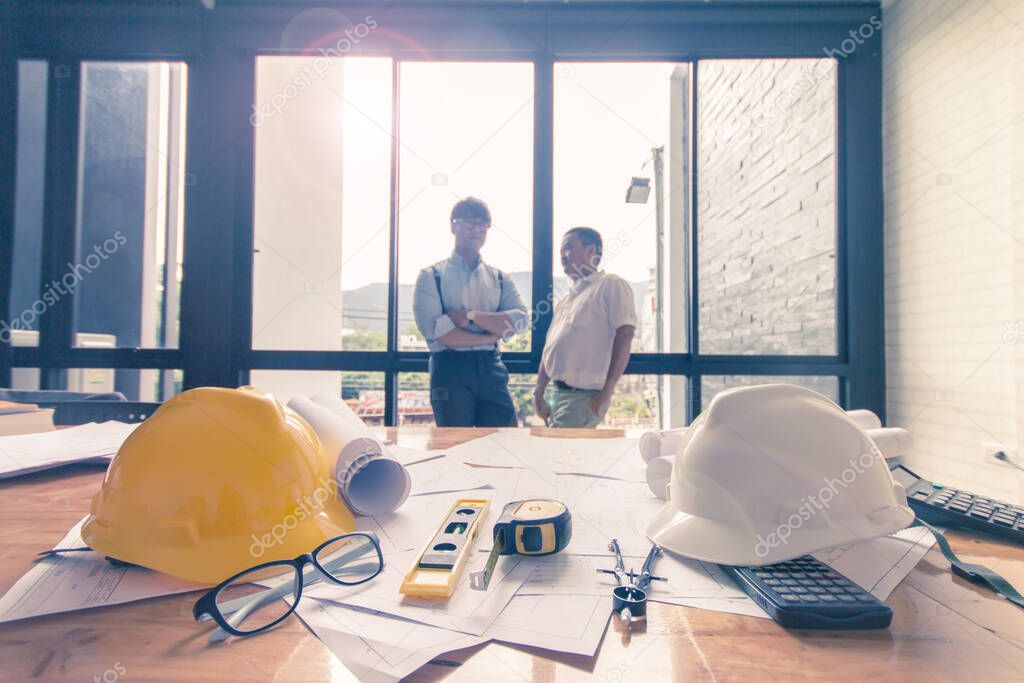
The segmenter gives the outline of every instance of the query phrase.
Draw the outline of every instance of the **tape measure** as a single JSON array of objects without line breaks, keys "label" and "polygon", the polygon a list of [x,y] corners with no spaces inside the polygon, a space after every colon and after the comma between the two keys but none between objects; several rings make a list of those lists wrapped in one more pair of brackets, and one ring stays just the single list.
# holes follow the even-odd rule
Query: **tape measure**
[{"label": "tape measure", "polygon": [[558,501],[546,498],[511,502],[505,505],[499,518],[493,529],[493,547],[484,569],[470,574],[471,588],[486,591],[499,556],[516,554],[528,556],[542,556],[556,553],[567,547],[572,535],[571,514],[566,506]]}]

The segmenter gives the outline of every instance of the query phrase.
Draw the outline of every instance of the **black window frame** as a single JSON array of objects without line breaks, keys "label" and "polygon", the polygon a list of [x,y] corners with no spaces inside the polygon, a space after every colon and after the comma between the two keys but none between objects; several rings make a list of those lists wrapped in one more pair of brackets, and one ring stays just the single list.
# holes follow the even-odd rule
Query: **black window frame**
[{"label": "black window frame", "polygon": [[[253,137],[249,116],[254,100],[257,56],[316,53],[282,48],[275,38],[304,6],[268,0],[237,0],[206,11],[200,3],[165,4],[145,1],[128,8],[112,2],[4,4],[9,47],[0,56],[0,100],[15,102],[17,59],[44,59],[63,76],[49,79],[42,282],[49,282],[74,253],[79,86],[82,61],[183,61],[188,69],[184,258],[178,349],[84,349],[72,347],[73,300],[66,298],[40,319],[40,345],[36,348],[0,348],[0,386],[10,382],[10,367],[39,367],[42,388],[64,388],[67,367],[184,369],[184,387],[246,384],[251,370],[352,370],[385,372],[385,425],[397,424],[398,373],[427,371],[427,353],[397,350],[397,264],[398,150],[392,141],[387,349],[382,351],[282,351],[252,349]],[[690,63],[691,141],[697,140],[696,85],[703,59],[823,58],[826,46],[838,47],[853,29],[881,13],[877,2],[724,2],[713,5],[689,2],[496,2],[334,3],[352,17],[375,15],[389,30],[366,37],[357,54],[393,58],[393,135],[398,136],[399,72],[402,61],[509,61],[534,63],[533,310],[552,290],[554,76],[558,61],[661,61]],[[837,63],[836,182],[836,354],[821,356],[767,355],[701,355],[699,344],[696,229],[690,229],[689,345],[687,353],[637,353],[630,358],[627,374],[685,375],[688,379],[687,421],[700,411],[703,375],[824,375],[838,377],[839,403],[885,414],[880,34]],[[530,351],[503,354],[511,373],[536,373],[551,314],[540,309]],[[0,272],[10,273],[13,207],[0,209]],[[0,144],[0,177],[5,195],[13,196],[14,148]],[[697,144],[690,144],[690,164],[698,186]],[[0,280],[0,305],[8,298],[11,283]],[[697,203],[691,202],[691,226],[698,226]],[[500,50],[494,47],[495,35],[505,42]]]}]

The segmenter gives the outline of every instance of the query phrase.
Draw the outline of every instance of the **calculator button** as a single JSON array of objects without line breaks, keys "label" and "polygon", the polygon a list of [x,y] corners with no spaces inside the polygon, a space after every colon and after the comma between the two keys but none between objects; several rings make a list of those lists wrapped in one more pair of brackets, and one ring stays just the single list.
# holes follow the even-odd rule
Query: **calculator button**
[{"label": "calculator button", "polygon": [[779,595],[781,599],[787,601],[792,601],[798,597],[790,593],[784,592],[780,592]]},{"label": "calculator button", "polygon": [[838,595],[836,596],[839,601],[846,602],[857,602],[853,595],[842,594],[844,595]]},{"label": "calculator button", "polygon": [[819,596],[820,600],[824,602],[838,602],[837,598],[833,595],[828,594],[824,594]]},{"label": "calculator button", "polygon": [[800,595],[799,597],[801,601],[808,602],[818,602],[817,596],[808,594],[806,595]]},{"label": "calculator button", "polygon": [[826,593],[826,589],[820,586],[813,586],[808,589],[811,593],[820,594]]},{"label": "calculator button", "polygon": [[992,511],[986,511],[975,508],[969,512],[970,516],[975,517],[981,519],[988,519]]},{"label": "calculator button", "polygon": [[1011,518],[1007,518],[997,515],[992,521],[1003,526],[1013,527],[1015,521]]},{"label": "calculator button", "polygon": [[812,586],[817,585],[815,581],[811,579],[800,579],[799,578],[798,583],[803,586]]},{"label": "calculator button", "polygon": [[841,587],[835,586],[829,586],[831,587],[827,587],[827,589],[830,593],[835,594],[843,594],[844,592]]},{"label": "calculator button", "polygon": [[928,491],[918,491],[913,494],[913,498],[921,500],[928,498],[932,493]]},{"label": "calculator button", "polygon": [[794,586],[789,588],[790,592],[798,594],[802,594],[808,592],[806,588],[801,586]]},{"label": "calculator button", "polygon": [[795,586],[797,585],[797,581],[793,579],[787,579],[782,579],[781,581],[782,585],[787,586]]},{"label": "calculator button", "polygon": [[949,509],[959,512],[964,513],[968,510],[970,504],[966,503],[955,503],[951,505],[950,504]]},{"label": "calculator button", "polygon": [[856,600],[860,602],[869,603],[874,602],[873,596],[869,595],[862,594],[855,596]]}]

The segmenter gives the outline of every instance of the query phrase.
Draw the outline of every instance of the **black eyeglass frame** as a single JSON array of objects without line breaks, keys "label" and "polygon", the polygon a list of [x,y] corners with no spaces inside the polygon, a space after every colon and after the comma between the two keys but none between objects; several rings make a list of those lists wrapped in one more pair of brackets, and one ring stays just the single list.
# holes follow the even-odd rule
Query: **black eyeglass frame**
[{"label": "black eyeglass frame", "polygon": [[[259,564],[244,570],[223,581],[203,595],[193,606],[193,616],[197,622],[203,615],[207,615],[215,621],[221,629],[234,636],[246,636],[253,635],[274,627],[293,613],[301,599],[304,582],[304,567],[308,564],[313,564],[327,580],[340,585],[354,586],[367,582],[380,574],[385,566],[378,539],[373,533],[363,532],[352,532],[331,538],[314,549],[291,560],[277,560]],[[277,566],[293,568],[297,575],[297,586],[292,592],[294,598],[288,610],[273,621],[251,630],[242,630],[232,626],[221,612],[217,604],[219,593],[239,578],[257,570]],[[378,568],[373,574],[357,581],[344,581],[333,576],[316,558],[320,551],[341,539],[361,536],[369,539],[378,559]],[[287,593],[280,597],[287,597]]]}]

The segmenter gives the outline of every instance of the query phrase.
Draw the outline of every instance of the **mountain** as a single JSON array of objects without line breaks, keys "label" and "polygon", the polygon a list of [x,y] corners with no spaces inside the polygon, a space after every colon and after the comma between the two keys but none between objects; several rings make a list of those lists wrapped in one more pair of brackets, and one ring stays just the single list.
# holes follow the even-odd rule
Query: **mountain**
[{"label": "mountain", "polygon": [[[343,291],[343,327],[351,329],[360,329],[375,332],[385,332],[387,327],[387,297],[388,287],[386,283],[372,283],[359,288]],[[410,325],[414,325],[412,310],[412,303],[414,284],[400,284],[398,294],[399,312],[399,333],[404,333]],[[531,305],[532,281],[532,273],[528,271],[508,273],[527,305]],[[638,314],[643,317],[642,306],[648,282],[631,282]],[[568,277],[555,277],[554,286],[556,294],[563,292],[568,288]]]}]

